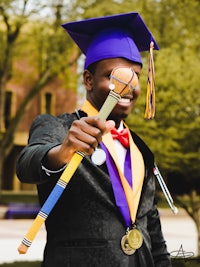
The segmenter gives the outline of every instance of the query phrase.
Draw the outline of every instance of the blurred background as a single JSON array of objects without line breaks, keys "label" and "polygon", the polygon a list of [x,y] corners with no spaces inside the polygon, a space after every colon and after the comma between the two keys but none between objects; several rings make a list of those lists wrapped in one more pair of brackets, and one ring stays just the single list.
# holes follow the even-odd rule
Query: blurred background
[{"label": "blurred background", "polygon": [[[199,75],[200,69],[200,0],[112,0],[108,1],[102,0],[39,0],[1,0],[0,5],[0,219],[0,229],[3,222],[20,219],[32,219],[37,213],[39,209],[35,185],[22,184],[18,181],[15,171],[16,160],[20,151],[27,143],[29,129],[32,122],[38,114],[47,113],[58,115],[65,112],[73,112],[75,108],[80,107],[85,97],[82,82],[82,67],[83,57],[74,43],[66,33],[61,26],[62,23],[86,18],[129,12],[139,12],[147,25],[152,32],[161,50],[154,52],[156,87],[156,115],[154,120],[144,120],[144,114],[148,67],[148,52],[142,53],[143,67],[141,78],[142,93],[135,108],[127,121],[132,130],[139,134],[151,148],[155,155],[156,162],[173,197],[176,204],[187,218],[192,221],[196,235],[194,243],[196,247],[195,256],[200,255],[200,95],[199,91],[200,85]],[[167,204],[158,185],[158,205],[162,208],[167,208]]]}]

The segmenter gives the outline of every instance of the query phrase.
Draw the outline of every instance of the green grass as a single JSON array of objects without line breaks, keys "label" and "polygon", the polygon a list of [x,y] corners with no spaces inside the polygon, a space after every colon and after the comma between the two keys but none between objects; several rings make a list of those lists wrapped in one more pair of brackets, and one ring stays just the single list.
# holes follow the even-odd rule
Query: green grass
[{"label": "green grass", "polygon": [[41,267],[41,262],[37,262],[39,261],[35,262],[17,262],[9,263],[5,263],[1,265],[0,266],[1,267]]},{"label": "green grass", "polygon": [[29,191],[31,192],[18,192],[6,191],[2,191],[0,195],[0,204],[18,203],[38,203],[38,199],[37,194],[36,192]]},{"label": "green grass", "polygon": [[172,266],[175,267],[200,267],[200,258],[193,258],[187,259],[188,258],[184,259],[172,259]]}]

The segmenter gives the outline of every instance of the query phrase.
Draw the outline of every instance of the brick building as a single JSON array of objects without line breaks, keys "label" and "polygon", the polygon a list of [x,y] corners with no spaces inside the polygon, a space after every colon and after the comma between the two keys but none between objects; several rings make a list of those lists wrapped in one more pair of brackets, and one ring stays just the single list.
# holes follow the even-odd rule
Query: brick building
[{"label": "brick building", "polygon": [[[54,115],[58,115],[67,112],[72,112],[76,108],[77,102],[77,97],[75,93],[68,89],[56,78],[52,83],[43,89],[30,103],[18,127],[14,140],[14,148],[7,159],[4,166],[3,175],[3,179],[2,190],[9,190],[17,192],[22,191],[30,191],[35,189],[35,185],[23,184],[20,182],[16,176],[15,168],[16,164],[16,160],[20,151],[27,144],[29,129],[32,122],[37,115],[45,113],[49,113]],[[15,113],[18,107],[24,96],[27,92],[27,87],[10,82],[7,87],[6,100],[6,114],[5,125],[7,122],[7,118],[12,117]]]}]

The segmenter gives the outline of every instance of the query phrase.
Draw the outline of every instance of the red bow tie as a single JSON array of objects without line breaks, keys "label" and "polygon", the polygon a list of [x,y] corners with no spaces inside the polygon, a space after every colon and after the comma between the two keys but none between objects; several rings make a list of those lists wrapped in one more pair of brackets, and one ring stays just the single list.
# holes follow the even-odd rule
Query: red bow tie
[{"label": "red bow tie", "polygon": [[119,132],[118,132],[116,128],[114,128],[110,131],[111,133],[114,141],[115,139],[119,140],[122,145],[126,148],[130,147],[129,146],[129,142],[128,129],[126,128]]}]

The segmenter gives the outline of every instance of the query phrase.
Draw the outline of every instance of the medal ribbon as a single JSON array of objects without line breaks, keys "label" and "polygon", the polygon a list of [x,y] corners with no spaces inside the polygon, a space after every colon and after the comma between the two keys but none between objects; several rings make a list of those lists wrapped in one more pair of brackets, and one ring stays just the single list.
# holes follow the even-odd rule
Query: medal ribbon
[{"label": "medal ribbon", "polygon": [[[132,181],[133,187],[129,185],[128,181],[127,180],[123,174],[119,166],[119,161],[116,153],[113,139],[111,133],[108,133],[103,136],[103,144],[105,145],[109,152],[116,166],[121,182],[126,198],[126,200],[128,204],[129,212],[130,212],[131,222],[134,223],[136,218],[136,215],[139,203],[144,177],[144,163],[143,158],[141,153],[135,144],[133,140],[129,130],[126,125],[125,125],[128,130],[128,132],[130,143],[131,170],[132,174]],[[98,114],[98,111],[86,100],[86,101],[81,109],[89,115],[87,116],[94,116]],[[115,188],[112,189],[115,190]]]},{"label": "medal ribbon", "polygon": [[[115,198],[116,204],[121,213],[123,217],[127,227],[131,225],[132,222],[131,221],[129,209],[126,198],[125,193],[122,186],[120,177],[114,161],[113,160],[108,150],[102,142],[100,144],[103,150],[105,151],[106,155],[106,162],[108,169],[109,174],[113,189]],[[125,164],[126,166],[126,161],[128,161],[130,166],[130,149],[128,149],[127,152],[128,155],[126,155]],[[126,178],[131,186],[132,186],[132,176],[130,172],[129,172],[127,177]],[[128,152],[129,150],[129,154]]]}]

